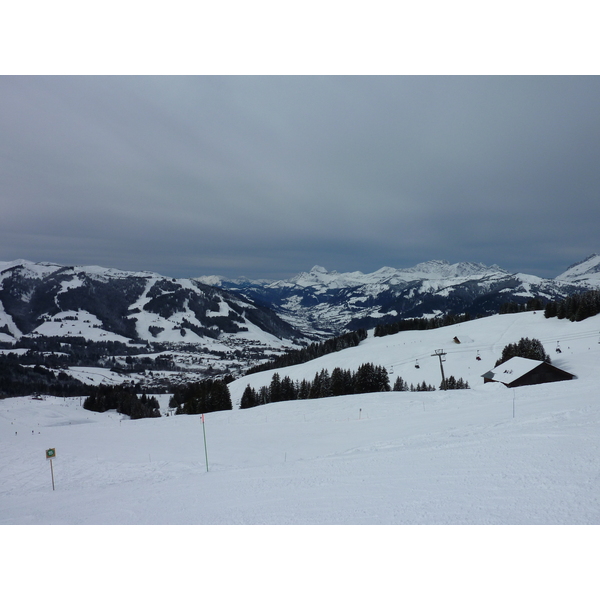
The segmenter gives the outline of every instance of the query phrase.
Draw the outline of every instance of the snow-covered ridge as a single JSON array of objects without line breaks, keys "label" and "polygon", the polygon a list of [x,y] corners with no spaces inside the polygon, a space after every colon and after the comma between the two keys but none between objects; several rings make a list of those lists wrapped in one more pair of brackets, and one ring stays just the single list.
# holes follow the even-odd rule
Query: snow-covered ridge
[{"label": "snow-covered ridge", "polygon": [[567,270],[556,278],[557,281],[564,281],[581,284],[587,284],[592,287],[596,287],[600,286],[600,254],[593,254],[582,261],[570,266]]},{"label": "snow-covered ridge", "polygon": [[17,268],[22,269],[28,277],[36,278],[40,278],[52,273],[62,268],[61,266],[54,263],[44,262],[34,262],[23,259],[19,259],[12,261],[0,261],[0,280],[10,271]]},{"label": "snow-covered ridge", "polygon": [[318,265],[289,279],[268,282],[219,280],[222,287],[236,291],[252,299],[271,306],[281,317],[308,334],[320,332],[330,335],[362,327],[369,328],[401,318],[429,317],[448,313],[491,314],[498,311],[503,304],[510,302],[522,303],[529,299],[558,300],[584,289],[567,280],[547,279],[520,273],[514,275],[495,264],[491,266],[474,262],[461,262],[452,264],[444,260],[432,260],[407,268],[384,267],[372,273],[330,271]]},{"label": "snow-covered ridge", "polygon": [[416,279],[438,279],[479,277],[499,273],[506,276],[508,272],[496,265],[488,266],[482,263],[463,262],[452,264],[443,260],[433,260],[418,264],[412,268],[398,270],[399,273],[412,275]]},{"label": "snow-covered ridge", "polygon": [[151,277],[161,277],[157,273],[146,271],[142,271],[136,272],[104,267],[95,265],[84,266],[76,265],[66,266],[48,262],[35,262],[24,259],[18,259],[13,261],[0,261],[0,273],[4,275],[6,271],[9,271],[16,268],[20,268],[26,276],[40,278],[59,271],[76,275],[83,274],[90,276],[119,278],[140,277],[144,278]]},{"label": "snow-covered ridge", "polygon": [[[38,281],[53,279],[53,288],[44,293],[54,294],[53,304],[45,310],[84,309],[85,296],[97,284],[107,284],[111,288],[109,296],[102,294],[103,302],[118,302],[125,319],[136,322],[137,335],[149,341],[174,341],[180,337],[188,341],[198,342],[198,328],[209,330],[225,318],[234,322],[232,329],[249,328],[242,314],[250,305],[243,306],[244,299],[252,304],[268,307],[281,322],[271,333],[289,339],[296,335],[280,327],[289,326],[311,338],[322,338],[361,328],[368,329],[403,318],[418,318],[451,313],[494,314],[506,303],[523,303],[532,298],[557,301],[569,295],[600,286],[600,255],[592,255],[553,280],[522,273],[512,274],[498,266],[474,262],[450,263],[444,260],[432,260],[407,268],[383,267],[372,273],[330,271],[319,265],[288,279],[270,280],[228,279],[217,275],[186,279],[174,279],[150,272],[136,272],[93,266],[65,266],[21,260],[0,263],[0,302],[3,298],[2,288],[9,277],[14,301],[29,304]],[[226,314],[221,302],[227,302],[217,290],[233,292],[237,308]],[[0,319],[0,328],[7,337],[15,328],[6,309]],[[210,289],[211,300],[203,296],[203,289]],[[122,294],[128,294],[127,305],[123,306]],[[113,333],[128,336],[126,328]],[[274,325],[269,316],[263,324]],[[189,302],[191,295],[199,301]],[[14,322],[26,333],[18,320]],[[204,305],[201,311],[198,302]]]},{"label": "snow-covered ridge", "polygon": [[469,278],[499,275],[505,276],[510,273],[496,265],[488,266],[482,263],[464,262],[452,264],[444,260],[432,260],[406,268],[397,268],[385,266],[371,273],[364,273],[360,271],[345,272],[341,273],[335,270],[329,272],[324,266],[316,265],[308,272],[302,272],[288,279],[278,280],[250,280],[246,278],[229,279],[221,276],[202,276],[194,279],[208,285],[223,286],[230,284],[238,286],[257,285],[273,289],[296,287],[300,288],[333,289],[349,288],[367,285],[383,285],[388,284],[395,285],[400,283],[424,280],[444,280],[457,278],[464,280]]},{"label": "snow-covered ridge", "polygon": [[98,266],[66,266],[49,263],[36,263],[22,259],[0,263],[0,341],[13,343],[25,336],[78,336],[93,341],[132,341],[193,344],[226,343],[222,351],[241,345],[277,348],[290,343],[281,340],[297,337],[297,332],[271,312],[225,290],[190,279],[176,279],[145,271],[126,271]]},{"label": "snow-covered ridge", "polygon": [[272,283],[273,279],[263,279],[251,280],[245,277],[241,277],[232,279],[217,275],[203,275],[191,279],[192,281],[196,281],[203,284],[218,287],[222,287],[226,284],[245,285],[252,283],[256,284],[265,285]]},{"label": "snow-covered ridge", "polygon": [[372,273],[365,274],[360,271],[341,273],[334,271],[327,271],[324,267],[316,265],[308,273],[304,272],[288,280],[276,281],[269,283],[269,287],[287,287],[294,285],[301,287],[326,287],[330,289],[335,289],[365,285],[384,284],[396,284],[403,282],[426,280],[444,280],[457,278],[464,279],[501,274],[508,276],[508,272],[495,265],[487,266],[482,263],[463,262],[452,264],[443,260],[433,260],[417,264],[410,268],[403,268],[383,267]]}]

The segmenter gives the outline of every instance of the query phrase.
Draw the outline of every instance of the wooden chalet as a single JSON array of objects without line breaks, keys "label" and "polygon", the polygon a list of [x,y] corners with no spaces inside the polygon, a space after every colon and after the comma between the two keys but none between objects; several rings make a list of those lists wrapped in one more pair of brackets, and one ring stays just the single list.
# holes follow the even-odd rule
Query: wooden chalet
[{"label": "wooden chalet", "polygon": [[510,388],[522,386],[568,380],[572,380],[575,376],[544,361],[527,359],[520,357],[514,357],[482,375],[484,379],[484,383],[493,382],[499,382]]}]

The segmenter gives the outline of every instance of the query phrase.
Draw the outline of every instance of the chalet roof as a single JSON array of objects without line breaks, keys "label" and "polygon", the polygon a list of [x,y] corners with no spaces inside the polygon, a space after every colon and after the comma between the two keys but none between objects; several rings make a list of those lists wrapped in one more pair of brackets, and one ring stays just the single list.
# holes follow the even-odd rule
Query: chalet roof
[{"label": "chalet roof", "polygon": [[512,383],[524,375],[543,363],[543,361],[530,359],[519,357],[514,357],[494,368],[481,376],[485,378],[508,385]]}]

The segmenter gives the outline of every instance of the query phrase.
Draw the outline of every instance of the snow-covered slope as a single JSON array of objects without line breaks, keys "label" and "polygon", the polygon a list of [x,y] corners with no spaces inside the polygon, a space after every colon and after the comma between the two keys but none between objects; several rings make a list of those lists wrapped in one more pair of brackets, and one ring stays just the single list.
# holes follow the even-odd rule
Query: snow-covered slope
[{"label": "snow-covered slope", "polygon": [[267,309],[255,306],[252,302],[225,291],[188,279],[173,279],[149,272],[130,272],[95,266],[67,266],[19,260],[0,264],[0,341],[18,340],[24,336],[80,336],[93,341],[200,343],[221,337],[264,342],[280,346],[280,338],[292,339],[298,333]]},{"label": "snow-covered slope", "polygon": [[588,286],[593,289],[598,289],[600,286],[600,254],[593,254],[582,261],[571,266],[563,273],[556,278],[556,281],[572,283],[583,286]]},{"label": "snow-covered slope", "polygon": [[[383,364],[396,373],[412,374],[417,356],[421,363],[419,378],[436,382],[440,363],[431,355],[436,348],[447,349],[446,372],[467,377],[473,389],[442,392],[393,392],[277,403],[248,409],[206,414],[207,472],[201,420],[198,415],[129,421],[113,412],[100,414],[83,411],[78,398],[6,399],[0,402],[0,524],[589,524],[600,525],[600,480],[597,463],[600,417],[597,389],[600,376],[600,316],[573,323],[531,314],[497,316],[442,329],[367,339],[359,346],[289,369],[294,378],[334,365],[349,367],[368,361]],[[499,384],[483,384],[478,376],[490,368],[506,343],[517,341],[524,334],[544,341],[548,351],[559,339],[563,353],[553,355],[555,364],[578,375],[576,380],[511,389]],[[44,451],[55,447],[54,473],[56,489],[52,490],[50,469]],[[264,373],[230,384],[233,394],[250,380],[255,385]],[[457,333],[465,339],[464,345],[452,345]],[[166,408],[169,397],[161,397],[162,408]],[[483,360],[475,361],[478,349]]]},{"label": "snow-covered slope", "polygon": [[[600,376],[600,315],[578,322],[545,318],[542,311],[487,317],[433,330],[409,331],[382,337],[369,337],[356,347],[329,354],[309,362],[271,371],[260,372],[240,378],[229,385],[234,404],[238,404],[247,384],[256,389],[264,385],[269,385],[274,372],[278,372],[281,378],[288,376],[295,381],[312,381],[315,375],[325,368],[331,373],[335,367],[356,371],[361,364],[368,362],[385,367],[392,383],[399,376],[410,385],[425,382],[438,388],[441,381],[440,362],[434,351],[442,349],[445,353],[443,366],[445,375],[468,381],[471,387],[482,383],[482,375],[491,369],[501,356],[503,348],[510,343],[516,343],[523,337],[539,339],[552,359],[552,364],[579,377]],[[557,346],[562,352],[556,352]]]}]

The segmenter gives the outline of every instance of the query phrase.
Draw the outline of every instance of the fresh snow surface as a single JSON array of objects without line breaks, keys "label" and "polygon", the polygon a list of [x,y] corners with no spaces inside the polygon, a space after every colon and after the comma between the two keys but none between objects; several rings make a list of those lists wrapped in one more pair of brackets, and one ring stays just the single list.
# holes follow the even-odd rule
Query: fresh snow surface
[{"label": "fresh snow surface", "polygon": [[[209,467],[206,471],[200,416],[182,416],[130,421],[113,412],[98,414],[81,409],[78,398],[7,399],[2,402],[0,427],[2,458],[0,489],[0,524],[600,524],[598,456],[600,417],[595,383],[579,381],[551,384],[516,390],[513,419],[513,392],[496,383],[474,390],[439,393],[386,393],[330,399],[289,402],[254,409],[206,414]],[[56,448],[54,467],[56,490],[52,490],[45,449]]]},{"label": "fresh snow surface", "polygon": [[[600,406],[598,399],[600,317],[574,324],[527,313],[498,316],[428,332],[406,332],[384,338],[369,338],[359,346],[281,371],[296,376],[335,365],[353,369],[363,362],[382,364],[383,355],[398,374],[414,370],[414,355],[422,356],[418,379],[439,385],[438,357],[425,357],[461,331],[477,342],[448,346],[446,373],[464,377],[468,371],[472,390],[384,393],[278,403],[260,407],[207,414],[205,423],[209,466],[207,473],[200,416],[176,416],[132,421],[112,411],[100,414],[83,410],[79,398],[11,398],[0,401],[0,524],[600,524],[598,449],[600,442]],[[505,343],[518,341],[523,334],[543,340],[561,338],[562,351],[554,364],[579,376],[577,380],[511,389],[499,384],[482,384],[478,376],[490,369]],[[272,373],[258,373],[230,384],[234,398],[247,382],[269,381]],[[46,448],[56,448],[54,467],[56,490],[52,491],[49,465],[45,458]],[[474,360],[477,347],[485,360]],[[164,412],[169,397],[160,400]]]},{"label": "fresh snow surface", "polygon": [[84,337],[89,340],[96,341],[118,341],[125,343],[130,341],[128,338],[102,329],[102,323],[96,316],[86,311],[82,310],[76,311],[70,310],[68,311],[63,311],[54,315],[36,328],[32,333],[50,337],[57,336],[67,336]]},{"label": "fresh snow surface", "polygon": [[[439,382],[439,363],[433,349],[446,348],[446,373],[469,378],[472,389],[446,392],[384,393],[290,402],[205,414],[208,472],[200,416],[174,416],[132,421],[112,411],[100,414],[83,410],[80,398],[11,398],[0,400],[0,522],[2,529],[3,588],[33,597],[55,593],[62,598],[79,598],[83,593],[94,598],[111,594],[156,597],[177,594],[187,597],[191,588],[214,598],[231,598],[257,588],[262,598],[312,597],[439,598],[454,590],[460,598],[596,598],[597,527],[542,527],[538,525],[600,525],[600,404],[598,400],[600,316],[576,324],[527,313],[493,317],[442,329],[367,339],[359,346],[289,369],[290,376],[313,376],[316,368],[356,368],[362,361],[383,364],[409,381]],[[578,376],[572,381],[509,389],[500,384],[482,384],[477,377],[492,368],[504,345],[525,336],[540,338],[556,365]],[[362,525],[474,524],[535,525],[539,527],[394,527],[124,528],[22,527],[47,524]],[[263,373],[230,384],[234,396],[248,383],[269,382],[272,373]],[[177,555],[175,567],[152,568],[164,553]],[[106,577],[98,570],[126,564],[123,578]],[[50,466],[44,455],[48,448],[55,448],[53,491]],[[89,369],[81,376],[103,378],[107,371]],[[159,396],[162,412],[166,412],[169,396]],[[149,577],[132,576],[152,567]],[[552,352],[559,339],[563,353]],[[422,368],[413,368],[417,356]]]},{"label": "fresh snow surface", "polygon": [[593,254],[582,261],[571,266],[563,273],[556,278],[555,280],[581,284],[588,283],[592,288],[597,289],[600,284],[600,254]]}]

